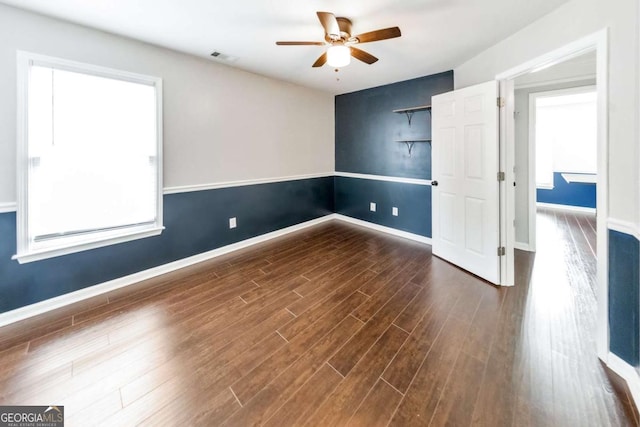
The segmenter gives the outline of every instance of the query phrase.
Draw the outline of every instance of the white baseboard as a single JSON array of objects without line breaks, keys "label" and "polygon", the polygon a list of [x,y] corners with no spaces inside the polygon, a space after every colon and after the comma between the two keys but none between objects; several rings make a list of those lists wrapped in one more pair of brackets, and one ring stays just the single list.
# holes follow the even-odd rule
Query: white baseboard
[{"label": "white baseboard", "polygon": [[330,214],[323,217],[251,238],[229,245],[132,274],[85,288],[0,314],[0,327],[32,317],[118,289],[149,279],[244,248],[260,243],[306,228],[335,219],[359,225],[386,233],[431,245],[431,239],[426,237],[406,232],[337,214]]},{"label": "white baseboard", "polygon": [[432,243],[431,238],[426,237],[412,233],[407,232],[365,221],[357,219],[347,216],[339,214],[334,214],[336,219],[365,227],[382,232],[393,235],[416,241],[422,243],[431,245]]},{"label": "white baseboard", "polygon": [[121,288],[204,261],[294,232],[306,228],[334,219],[336,214],[329,215],[265,234],[248,239],[229,245],[175,261],[102,283],[26,306],[0,314],[0,327],[38,315]]},{"label": "white baseboard", "polygon": [[520,250],[531,252],[534,252],[528,243],[519,242],[515,242],[514,244],[514,248]]},{"label": "white baseboard", "polygon": [[640,376],[635,368],[613,353],[609,353],[607,357],[606,363],[608,367],[625,380],[631,393],[632,397],[637,408],[640,408]]},{"label": "white baseboard", "polygon": [[537,202],[536,205],[537,207],[541,207],[553,210],[566,211],[570,212],[585,213],[591,213],[596,214],[596,209],[594,208],[582,207],[566,205],[546,203],[542,202]]}]

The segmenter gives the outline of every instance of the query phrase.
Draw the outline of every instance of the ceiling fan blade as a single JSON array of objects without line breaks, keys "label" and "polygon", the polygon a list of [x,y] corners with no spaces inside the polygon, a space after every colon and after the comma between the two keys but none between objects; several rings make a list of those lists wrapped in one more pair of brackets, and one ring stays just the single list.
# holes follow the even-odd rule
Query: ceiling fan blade
[{"label": "ceiling fan blade", "polygon": [[328,12],[317,12],[317,15],[325,31],[325,33],[333,39],[340,39],[340,28],[337,20],[333,14]]},{"label": "ceiling fan blade", "polygon": [[365,43],[394,38],[401,36],[401,30],[397,27],[389,27],[391,28],[382,29],[369,32],[365,33],[355,36],[359,43]]},{"label": "ceiling fan blade", "polygon": [[379,60],[378,59],[378,58],[360,49],[354,48],[355,47],[350,47],[351,53],[352,56],[357,59],[368,64],[372,64]]},{"label": "ceiling fan blade", "polygon": [[289,45],[289,46],[304,45],[313,45],[322,46],[326,44],[323,42],[302,41],[278,41],[277,40],[276,45],[280,45],[284,46]]},{"label": "ceiling fan blade", "polygon": [[317,60],[316,60],[312,66],[313,67],[320,67],[324,65],[325,64],[327,60],[327,55],[325,51]]}]

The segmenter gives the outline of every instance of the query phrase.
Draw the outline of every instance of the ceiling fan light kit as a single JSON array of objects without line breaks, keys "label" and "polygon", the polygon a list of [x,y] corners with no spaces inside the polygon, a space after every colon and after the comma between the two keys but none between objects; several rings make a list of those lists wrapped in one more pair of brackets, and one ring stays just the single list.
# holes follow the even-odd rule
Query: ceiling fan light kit
[{"label": "ceiling fan light kit", "polygon": [[312,67],[320,67],[326,63],[333,68],[339,68],[349,65],[351,56],[369,65],[374,63],[379,60],[374,56],[360,49],[353,47],[354,45],[400,37],[401,33],[399,27],[392,27],[365,33],[355,36],[351,36],[351,30],[352,24],[349,19],[342,17],[335,17],[332,13],[326,12],[317,12],[317,15],[325,31],[324,42],[300,41],[279,41],[275,43],[278,45],[286,45],[290,46],[311,45],[327,46],[326,50],[315,62]]},{"label": "ceiling fan light kit", "polygon": [[343,67],[349,65],[351,56],[351,51],[347,46],[341,45],[333,45],[327,48],[327,64],[334,68],[338,68]]}]

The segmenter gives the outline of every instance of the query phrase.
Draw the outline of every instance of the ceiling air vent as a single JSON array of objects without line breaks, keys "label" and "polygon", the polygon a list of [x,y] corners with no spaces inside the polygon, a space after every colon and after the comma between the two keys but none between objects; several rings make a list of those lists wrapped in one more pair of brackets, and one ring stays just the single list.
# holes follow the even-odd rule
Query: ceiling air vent
[{"label": "ceiling air vent", "polygon": [[227,62],[236,62],[238,59],[238,57],[227,55],[217,51],[213,51],[210,56],[215,59]]}]

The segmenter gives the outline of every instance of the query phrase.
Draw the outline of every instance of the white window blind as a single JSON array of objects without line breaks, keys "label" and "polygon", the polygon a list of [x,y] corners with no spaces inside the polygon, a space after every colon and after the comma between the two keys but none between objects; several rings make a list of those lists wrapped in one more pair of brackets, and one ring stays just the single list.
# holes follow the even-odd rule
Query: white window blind
[{"label": "white window blind", "polygon": [[19,214],[18,259],[35,254],[47,253],[46,257],[122,241],[126,237],[143,237],[150,231],[157,235],[162,226],[160,105],[159,80],[76,63],[28,57],[23,65],[26,103],[22,144],[22,185],[19,191]]}]

